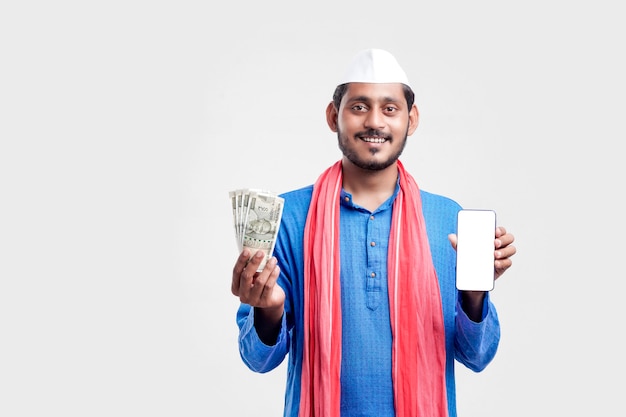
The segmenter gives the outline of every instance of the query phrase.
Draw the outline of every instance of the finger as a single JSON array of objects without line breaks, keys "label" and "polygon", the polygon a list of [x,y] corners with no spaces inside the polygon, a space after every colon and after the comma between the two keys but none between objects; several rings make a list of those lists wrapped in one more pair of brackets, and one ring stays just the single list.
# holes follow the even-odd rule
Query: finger
[{"label": "finger", "polygon": [[253,286],[259,267],[265,256],[264,252],[258,249],[253,256],[249,257],[244,269],[241,274],[241,285],[245,285],[247,289],[248,288]]},{"label": "finger", "polygon": [[454,250],[456,250],[457,246],[458,239],[456,234],[450,234],[449,233],[448,238]]},{"label": "finger", "polygon": [[252,273],[252,275],[259,270],[259,267],[265,257],[265,253],[261,250],[257,250],[252,257],[250,257],[248,261],[246,266],[246,270],[250,270]]},{"label": "finger", "polygon": [[267,262],[262,271],[254,273],[254,279],[251,286],[245,288],[240,299],[245,303],[257,307],[265,307],[269,305],[268,302],[272,294],[272,290],[278,276],[279,271],[276,258],[272,257]]},{"label": "finger", "polygon": [[496,279],[502,275],[506,270],[512,266],[512,260],[509,258],[504,258],[506,259],[501,259],[495,260],[494,264],[495,268],[495,277]]},{"label": "finger", "polygon": [[264,269],[257,278],[254,284],[255,288],[259,290],[258,295],[258,300],[261,305],[267,306],[271,300],[272,294],[276,286],[276,283],[281,269],[277,265],[277,259],[273,257],[268,260],[268,261]]},{"label": "finger", "polygon": [[270,296],[277,284],[277,281],[280,274],[280,268],[277,264],[277,258],[271,258],[266,266],[266,269],[269,270],[269,274],[265,283],[263,290],[262,298],[266,298],[266,297]]},{"label": "finger", "polygon": [[496,260],[497,259],[504,259],[509,258],[515,254],[516,252],[516,247],[512,245],[507,245],[507,246],[497,249],[494,254]]},{"label": "finger", "polygon": [[496,248],[503,248],[509,245],[514,242],[515,238],[514,237],[511,233],[505,233],[498,236],[496,233],[496,238],[495,242]]},{"label": "finger", "polygon": [[243,271],[247,264],[250,257],[250,252],[248,249],[244,249],[239,255],[233,268],[233,272],[231,286],[231,290],[233,294],[237,296],[239,295],[240,287],[241,275]]},{"label": "finger", "polygon": [[[251,289],[253,286],[258,267],[264,256],[263,251],[257,251],[252,257],[250,251],[246,249],[243,251],[241,256],[237,263],[234,273],[239,272],[239,274],[233,278],[234,285],[238,286],[236,295],[240,296],[240,301],[245,302],[250,296]],[[244,265],[242,269],[240,269],[240,262],[243,257]]]}]

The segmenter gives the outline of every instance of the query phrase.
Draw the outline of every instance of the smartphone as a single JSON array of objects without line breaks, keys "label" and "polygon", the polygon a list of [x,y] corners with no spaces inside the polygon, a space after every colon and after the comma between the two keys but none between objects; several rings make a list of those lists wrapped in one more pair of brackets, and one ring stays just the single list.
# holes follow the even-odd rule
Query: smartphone
[{"label": "smartphone", "polygon": [[457,219],[456,277],[456,286],[458,290],[491,291],[495,284],[495,275],[494,265],[496,214],[494,210],[472,209],[463,209],[458,212]]}]

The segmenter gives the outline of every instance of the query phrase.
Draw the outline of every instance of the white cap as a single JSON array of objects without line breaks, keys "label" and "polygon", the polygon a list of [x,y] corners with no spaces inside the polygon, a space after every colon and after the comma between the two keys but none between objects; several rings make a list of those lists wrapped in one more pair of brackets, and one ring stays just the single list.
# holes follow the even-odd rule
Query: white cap
[{"label": "white cap", "polygon": [[368,49],[360,52],[354,57],[343,76],[339,81],[338,85],[351,82],[372,83],[402,83],[410,87],[407,75],[401,67],[395,57],[387,51],[379,49]]}]

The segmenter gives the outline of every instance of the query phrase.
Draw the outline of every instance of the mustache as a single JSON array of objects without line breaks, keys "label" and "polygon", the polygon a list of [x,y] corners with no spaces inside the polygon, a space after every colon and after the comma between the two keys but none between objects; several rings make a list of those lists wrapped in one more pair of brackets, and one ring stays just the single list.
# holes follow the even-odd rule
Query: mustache
[{"label": "mustache", "polygon": [[371,136],[381,137],[387,139],[391,139],[391,136],[386,134],[383,132],[376,129],[368,129],[368,130],[360,132],[355,133],[355,137],[373,137]]}]

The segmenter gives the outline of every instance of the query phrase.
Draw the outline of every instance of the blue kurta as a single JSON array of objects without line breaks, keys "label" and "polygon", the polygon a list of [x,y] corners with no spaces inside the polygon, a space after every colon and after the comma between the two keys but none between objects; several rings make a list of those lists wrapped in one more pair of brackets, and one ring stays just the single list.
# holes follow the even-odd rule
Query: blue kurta
[{"label": "blue kurta", "polygon": [[[394,417],[393,390],[391,375],[391,347],[392,343],[387,286],[387,246],[391,223],[392,207],[396,194],[373,212],[353,204],[350,194],[341,191],[340,232],[342,317],[341,417],[361,416]],[[289,355],[284,417],[298,416],[303,345],[303,234],[313,187],[309,186],[281,195],[285,200],[282,220],[274,252],[281,270],[278,283],[286,292],[285,311],[277,343],[271,347],[261,342],[253,326],[253,309],[242,303],[237,314],[237,322],[240,329],[239,343],[241,358],[252,371],[263,373],[276,368]],[[456,255],[447,238],[448,234],[456,232],[456,216],[461,207],[449,198],[421,191],[422,205],[430,247],[441,291],[446,341],[446,382],[449,416],[456,417],[456,404],[454,370],[455,359],[477,372],[485,368],[495,355],[500,337],[500,328],[496,311],[489,298],[485,297],[482,320],[478,323],[471,321],[463,311],[455,284]]]}]

